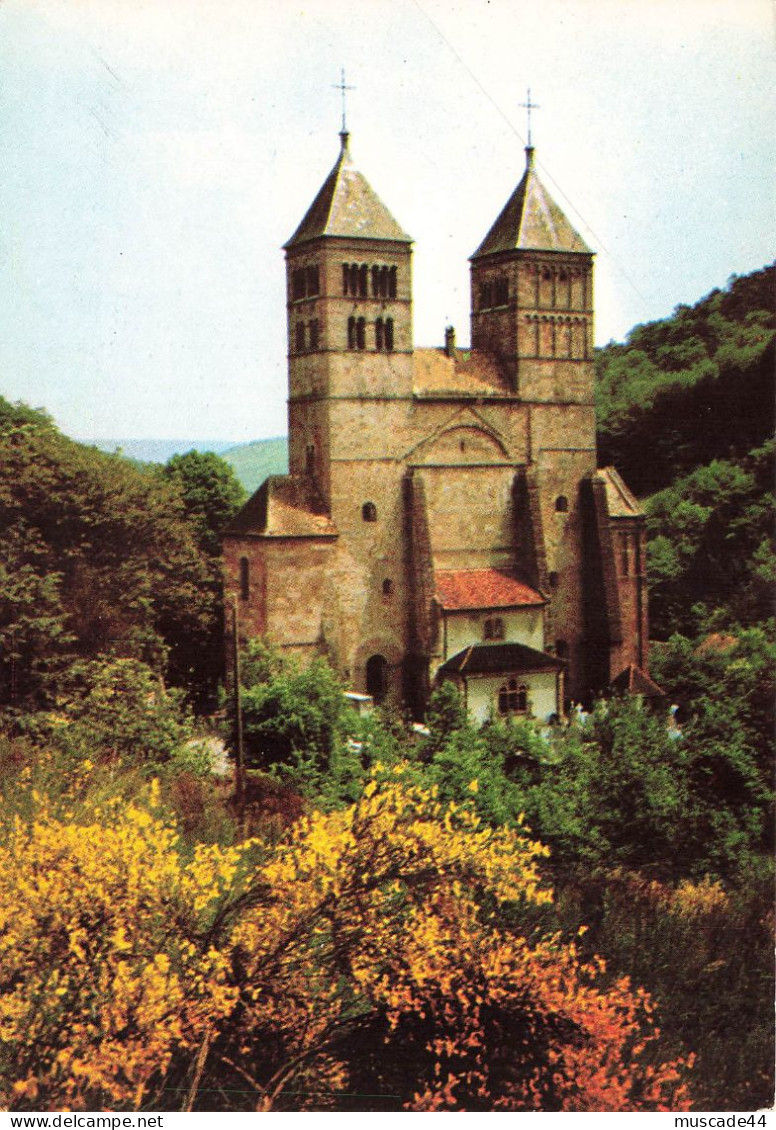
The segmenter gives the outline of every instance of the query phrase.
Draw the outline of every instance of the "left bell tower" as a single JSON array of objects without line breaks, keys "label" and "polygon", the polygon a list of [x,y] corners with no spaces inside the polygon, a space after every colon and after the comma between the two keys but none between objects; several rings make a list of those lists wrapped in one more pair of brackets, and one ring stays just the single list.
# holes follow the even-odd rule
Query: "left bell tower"
[{"label": "left bell tower", "polygon": [[285,245],[286,263],[289,376],[289,456],[291,473],[312,476],[331,513],[332,499],[331,465],[336,432],[334,418],[347,402],[409,396],[411,388],[412,318],[411,241],[353,163],[349,152],[349,133],[340,132],[341,151],[336,162],[298,228]]}]

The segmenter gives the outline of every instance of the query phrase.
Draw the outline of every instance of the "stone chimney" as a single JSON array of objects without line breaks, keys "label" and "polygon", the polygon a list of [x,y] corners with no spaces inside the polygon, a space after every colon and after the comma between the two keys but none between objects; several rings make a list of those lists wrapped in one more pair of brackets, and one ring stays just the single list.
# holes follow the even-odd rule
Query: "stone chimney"
[{"label": "stone chimney", "polygon": [[445,352],[448,357],[454,357],[455,349],[455,330],[453,326],[447,326],[445,330]]}]

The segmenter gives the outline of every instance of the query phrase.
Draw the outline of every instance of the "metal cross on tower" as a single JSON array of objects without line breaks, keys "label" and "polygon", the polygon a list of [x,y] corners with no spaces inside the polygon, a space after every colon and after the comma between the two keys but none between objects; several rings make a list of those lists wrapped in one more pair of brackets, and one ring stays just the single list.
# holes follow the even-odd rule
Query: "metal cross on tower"
[{"label": "metal cross on tower", "polygon": [[341,80],[339,84],[333,84],[333,88],[341,90],[342,106],[342,115],[341,134],[347,134],[346,121],[346,91],[352,90],[356,87],[346,85],[344,67],[341,70]]},{"label": "metal cross on tower", "polygon": [[531,92],[529,87],[527,93],[527,101],[518,105],[527,110],[527,147],[532,148],[531,129],[531,113],[532,109],[537,109],[541,107],[539,105],[531,101]]}]

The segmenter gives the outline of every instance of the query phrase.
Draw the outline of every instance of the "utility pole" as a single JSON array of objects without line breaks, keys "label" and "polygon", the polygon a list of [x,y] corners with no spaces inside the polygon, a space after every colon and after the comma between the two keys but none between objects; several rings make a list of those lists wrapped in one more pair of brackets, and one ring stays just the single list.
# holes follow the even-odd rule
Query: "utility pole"
[{"label": "utility pole", "polygon": [[237,602],[233,601],[232,606],[233,677],[234,744],[236,761],[235,782],[235,801],[241,812],[245,797],[245,772],[242,711],[241,702],[241,684]]}]

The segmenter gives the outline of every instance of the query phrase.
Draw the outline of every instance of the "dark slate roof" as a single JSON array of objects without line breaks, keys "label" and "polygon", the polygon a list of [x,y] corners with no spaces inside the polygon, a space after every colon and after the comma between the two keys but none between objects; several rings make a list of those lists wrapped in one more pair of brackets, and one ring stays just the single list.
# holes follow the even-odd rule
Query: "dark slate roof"
[{"label": "dark slate roof", "polygon": [[231,521],[225,531],[225,536],[303,537],[318,536],[336,536],[337,530],[326,511],[325,507],[311,480],[307,476],[288,475],[284,476],[270,476],[254,494]]},{"label": "dark slate roof", "polygon": [[443,610],[458,611],[480,609],[501,609],[538,606],[548,603],[542,595],[507,571],[491,568],[468,570],[437,570],[435,574],[436,597]]},{"label": "dark slate roof", "polygon": [[348,135],[343,132],[341,153],[336,163],[296,231],[284,246],[288,249],[305,242],[325,236],[406,242],[411,242],[411,238],[403,231],[361,173],[353,166],[348,147]]},{"label": "dark slate roof", "polygon": [[471,645],[444,663],[439,669],[441,674],[511,674],[528,673],[546,670],[560,670],[565,668],[565,663],[554,656],[534,649],[522,644],[507,642]]},{"label": "dark slate roof", "polygon": [[613,690],[641,696],[652,699],[666,697],[665,692],[642,668],[635,664],[630,664],[610,683]]},{"label": "dark slate roof", "polygon": [[472,256],[473,260],[492,254],[517,250],[530,250],[568,252],[591,254],[590,250],[544,187],[534,169],[533,162],[533,148],[526,150],[528,164],[520,182],[483,241]]}]

